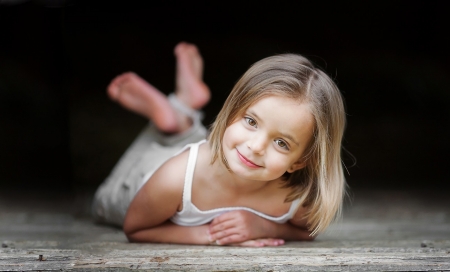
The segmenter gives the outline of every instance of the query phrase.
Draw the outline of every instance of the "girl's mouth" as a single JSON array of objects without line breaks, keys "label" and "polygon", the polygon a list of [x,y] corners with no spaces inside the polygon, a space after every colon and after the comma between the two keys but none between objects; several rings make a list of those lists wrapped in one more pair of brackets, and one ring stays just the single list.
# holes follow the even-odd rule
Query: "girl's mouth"
[{"label": "girl's mouth", "polygon": [[257,168],[262,167],[258,165],[249,160],[244,156],[236,149],[238,156],[242,163],[251,168]]}]

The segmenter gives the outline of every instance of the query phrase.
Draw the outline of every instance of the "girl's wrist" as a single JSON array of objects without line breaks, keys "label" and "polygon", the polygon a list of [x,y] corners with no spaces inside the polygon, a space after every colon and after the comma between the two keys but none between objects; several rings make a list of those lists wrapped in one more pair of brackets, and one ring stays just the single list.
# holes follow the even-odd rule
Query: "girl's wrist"
[{"label": "girl's wrist", "polygon": [[265,230],[266,236],[263,238],[280,238],[282,231],[280,231],[280,226],[282,225],[271,221],[266,220],[265,223]]},{"label": "girl's wrist", "polygon": [[199,244],[208,245],[215,241],[210,241],[209,225],[207,224],[206,224],[198,227],[197,235],[197,239],[199,242]]}]

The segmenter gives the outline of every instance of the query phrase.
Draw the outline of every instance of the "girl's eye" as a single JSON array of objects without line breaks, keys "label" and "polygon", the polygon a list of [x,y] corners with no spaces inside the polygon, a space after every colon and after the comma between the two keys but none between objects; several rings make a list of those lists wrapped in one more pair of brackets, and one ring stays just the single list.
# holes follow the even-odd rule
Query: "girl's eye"
[{"label": "girl's eye", "polygon": [[288,149],[288,147],[285,141],[281,140],[282,139],[278,139],[274,141],[276,142],[275,143],[280,147],[286,149]]},{"label": "girl's eye", "polygon": [[246,121],[250,126],[255,127],[256,125],[256,121],[253,119],[249,117],[245,117]]}]

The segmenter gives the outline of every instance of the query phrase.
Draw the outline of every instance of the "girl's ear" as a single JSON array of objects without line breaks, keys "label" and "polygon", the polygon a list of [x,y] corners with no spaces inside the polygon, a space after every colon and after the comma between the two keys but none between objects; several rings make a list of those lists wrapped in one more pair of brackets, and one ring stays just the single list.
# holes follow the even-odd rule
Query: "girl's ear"
[{"label": "girl's ear", "polygon": [[296,162],[289,167],[287,171],[288,173],[292,173],[305,167],[307,163],[307,160],[300,160]]}]

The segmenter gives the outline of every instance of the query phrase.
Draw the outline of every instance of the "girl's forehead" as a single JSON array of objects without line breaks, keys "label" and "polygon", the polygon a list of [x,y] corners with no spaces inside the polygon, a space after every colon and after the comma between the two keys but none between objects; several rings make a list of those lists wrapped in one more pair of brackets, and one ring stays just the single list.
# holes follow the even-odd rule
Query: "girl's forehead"
[{"label": "girl's forehead", "polygon": [[[301,107],[303,115],[307,112],[312,112],[310,109],[310,104],[305,97],[294,97],[281,93],[274,91],[269,94],[261,95],[263,96],[253,97],[252,101],[246,103],[239,108],[239,106],[235,105],[234,114],[230,115],[227,119],[229,123],[227,124],[231,124],[237,121],[250,110],[264,107],[264,111],[269,111],[275,114],[279,115],[281,109],[285,107],[291,105],[290,109],[298,110]],[[288,114],[290,115],[294,113]]]},{"label": "girl's forehead", "polygon": [[247,111],[251,108],[258,108],[263,107],[267,110],[276,111],[280,109],[281,107],[286,106],[291,110],[296,110],[296,108],[301,108],[304,110],[309,109],[310,104],[306,102],[305,99],[295,98],[290,97],[286,95],[273,94],[271,95],[264,96],[250,103],[246,109]]},{"label": "girl's forehead", "polygon": [[276,131],[285,131],[295,135],[303,135],[312,133],[315,122],[310,110],[310,105],[304,101],[290,98],[285,96],[272,95],[262,98],[253,104],[246,109],[245,114],[251,115],[252,117],[256,118],[259,124],[264,127],[265,126]]}]

